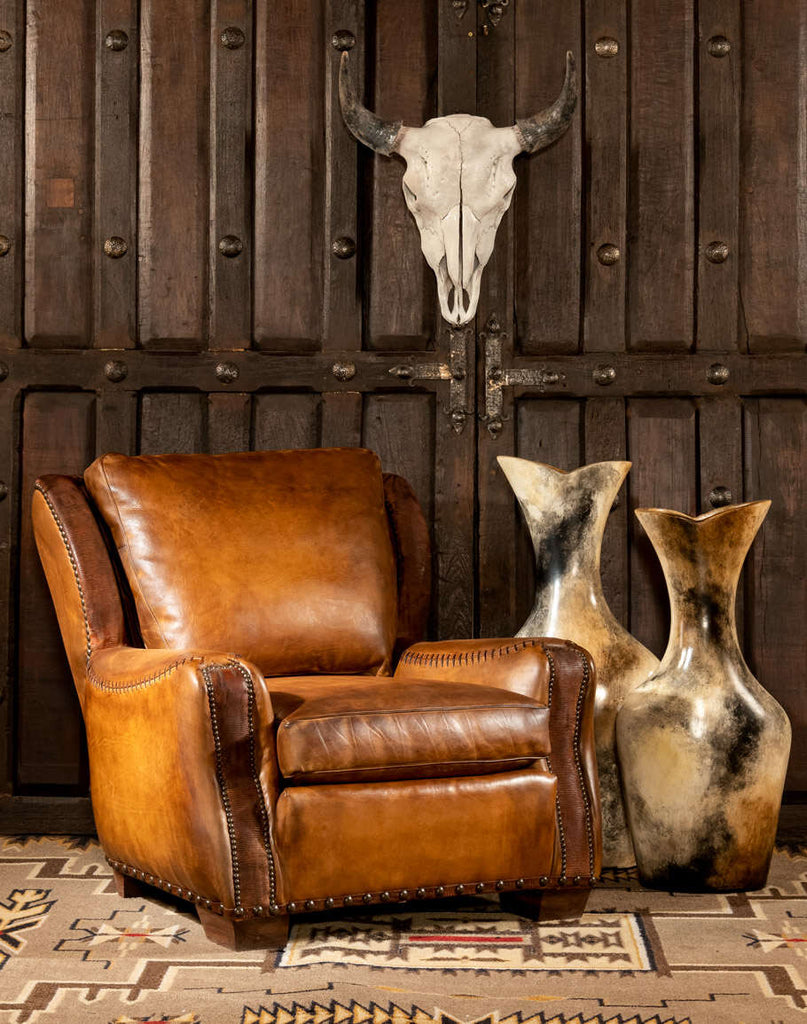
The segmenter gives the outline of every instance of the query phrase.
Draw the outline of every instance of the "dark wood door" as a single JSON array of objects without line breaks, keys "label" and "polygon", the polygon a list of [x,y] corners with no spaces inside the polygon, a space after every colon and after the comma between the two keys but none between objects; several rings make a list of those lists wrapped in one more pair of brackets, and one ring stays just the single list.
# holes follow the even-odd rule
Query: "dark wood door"
[{"label": "dark wood door", "polygon": [[[606,583],[616,612],[653,648],[663,645],[666,600],[653,557],[630,522],[635,504],[662,503],[695,511],[721,486],[735,498],[770,495],[775,502],[747,574],[742,618],[752,666],[788,709],[802,740],[807,732],[799,691],[805,597],[798,570],[804,561],[804,355],[807,251],[798,127],[805,86],[797,74],[802,7],[723,0],[662,4],[485,4],[454,0],[305,0],[283,9],[264,0],[0,0],[0,241],[0,418],[0,631],[8,640],[0,714],[0,828],[86,827],[86,767],[80,719],[27,519],[31,484],[43,472],[79,472],[99,452],[191,451],[362,444],[379,451],[386,469],[410,478],[432,525],[436,566],[433,635],[512,634],[531,603],[531,558],[495,454],[514,453],[568,467],[597,458],[632,457],[629,499],[616,507],[606,543]],[[500,228],[475,327],[453,332],[439,319],[434,282],[400,191],[402,164],[359,148],[341,124],[334,77],[342,47],[348,47],[366,100],[381,116],[418,124],[434,115],[474,110],[503,125],[546,104],[558,93],[566,48],[578,54],[582,103],[571,131],[550,151],[518,161],[517,199]],[[797,738],[790,788],[807,791],[807,763]]]}]

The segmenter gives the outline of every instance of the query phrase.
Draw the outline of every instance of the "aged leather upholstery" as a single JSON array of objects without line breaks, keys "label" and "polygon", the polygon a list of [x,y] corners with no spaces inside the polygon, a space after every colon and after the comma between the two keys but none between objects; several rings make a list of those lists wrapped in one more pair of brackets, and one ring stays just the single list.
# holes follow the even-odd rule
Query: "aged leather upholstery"
[{"label": "aged leather upholstery", "polygon": [[351,687],[350,676],[336,692],[307,702],[284,718],[277,733],[277,755],[282,776],[294,783],[362,782],[479,774],[525,767],[537,758],[549,754],[548,713],[539,703],[490,687],[416,680],[406,687],[391,686],[389,681],[380,681],[373,687]]},{"label": "aged leather upholstery", "polygon": [[[394,646],[412,639],[426,622],[429,556],[421,513],[405,481],[382,477],[375,455],[355,449],[223,456],[105,457],[87,472],[95,506],[78,478],[52,476],[39,480],[33,499],[34,529],[85,718],[97,829],[121,892],[130,894],[138,883],[158,886],[194,902],[210,937],[236,947],[281,941],[288,913],[363,903],[384,903],[494,887],[499,891],[586,885],[599,870],[598,808],[591,727],[594,673],[585,652],[564,641],[460,641],[405,650],[394,678],[390,677]],[[132,587],[137,616],[127,614]]]}]

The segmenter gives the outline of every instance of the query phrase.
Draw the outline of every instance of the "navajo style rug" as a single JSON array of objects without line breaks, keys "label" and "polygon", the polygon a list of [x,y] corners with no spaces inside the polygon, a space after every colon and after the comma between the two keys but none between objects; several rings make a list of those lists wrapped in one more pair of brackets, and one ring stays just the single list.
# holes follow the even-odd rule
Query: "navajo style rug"
[{"label": "navajo style rug", "polygon": [[350,918],[338,915],[300,920],[284,953],[232,953],[208,943],[195,917],[163,894],[159,901],[119,900],[97,842],[83,838],[25,836],[0,839],[0,1024],[128,1024],[157,1021],[178,1024],[786,1024],[807,1022],[807,848],[777,851],[767,887],[756,893],[695,896],[644,891],[630,872],[611,872],[589,898],[586,914],[578,920],[542,926],[502,912],[495,899],[478,897]]}]

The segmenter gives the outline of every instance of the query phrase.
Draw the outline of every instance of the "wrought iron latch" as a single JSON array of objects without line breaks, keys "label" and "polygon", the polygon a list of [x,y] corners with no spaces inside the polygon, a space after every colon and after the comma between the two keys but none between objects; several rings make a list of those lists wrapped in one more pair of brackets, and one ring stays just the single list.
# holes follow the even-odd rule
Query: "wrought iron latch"
[{"label": "wrought iron latch", "polygon": [[449,363],[441,363],[401,364],[391,367],[388,373],[402,380],[408,380],[412,385],[418,380],[443,380],[449,382],[449,402],[446,410],[454,430],[458,433],[462,432],[469,413],[467,395],[468,384],[467,359],[468,328],[449,328],[448,332],[449,338]]},{"label": "wrought iron latch", "polygon": [[503,423],[503,388],[514,386],[531,386],[542,392],[549,386],[555,385],[566,379],[564,374],[542,368],[502,368],[502,345],[507,336],[502,330],[496,315],[492,313],[487,322],[484,336],[485,348],[485,385],[486,407],[482,417],[492,438],[496,438],[502,429]]}]

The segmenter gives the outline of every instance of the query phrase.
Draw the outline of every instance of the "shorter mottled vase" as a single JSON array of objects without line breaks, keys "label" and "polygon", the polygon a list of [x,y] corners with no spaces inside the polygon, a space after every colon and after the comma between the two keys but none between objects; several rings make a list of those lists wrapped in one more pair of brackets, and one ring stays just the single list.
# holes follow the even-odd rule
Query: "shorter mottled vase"
[{"label": "shorter mottled vase", "polygon": [[657,669],[658,659],[626,631],[613,615],[603,595],[600,573],[600,558],[603,535],[612,504],[632,464],[616,460],[588,465],[568,473],[540,463],[513,457],[497,458],[521,506],[535,551],[536,589],[533,609],[516,636],[546,636],[573,640],[590,652],[596,668],[595,737],[603,824],[603,864],[607,867],[628,867],[636,863],[625,818],[615,747],[615,715],[627,694]]},{"label": "shorter mottled vase", "polygon": [[665,575],[671,604],[671,631],[668,647],[657,673],[627,696],[617,720],[617,742],[627,809],[641,881],[648,887],[687,891],[756,889],[765,884],[775,836],[791,740],[791,726],[783,709],[752,675],[741,654],[735,623],[735,596],[743,561],[771,503],[765,500],[721,508],[696,517],[664,509],[640,509],[635,512],[658,553]]}]

